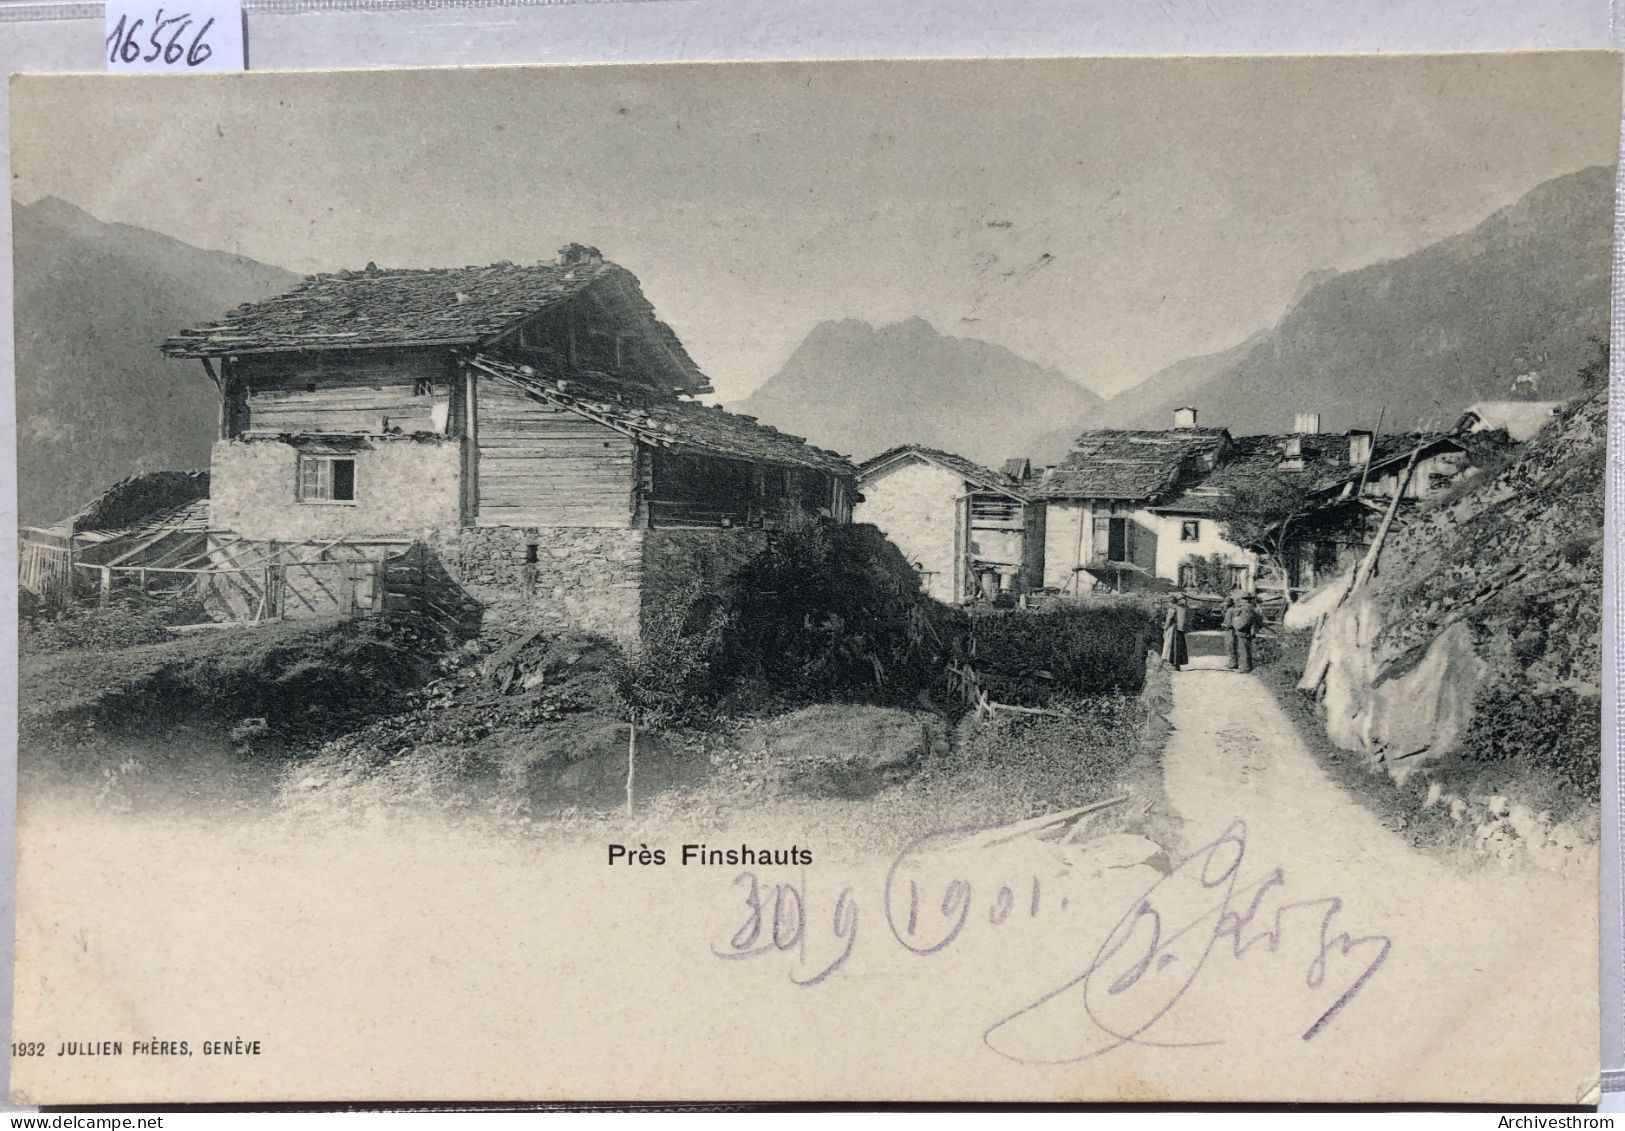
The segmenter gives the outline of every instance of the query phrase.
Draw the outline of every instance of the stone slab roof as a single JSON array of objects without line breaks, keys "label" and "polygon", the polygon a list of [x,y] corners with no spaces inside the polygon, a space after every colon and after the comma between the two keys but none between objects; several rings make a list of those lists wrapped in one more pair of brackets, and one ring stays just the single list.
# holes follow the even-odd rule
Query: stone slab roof
[{"label": "stone slab roof", "polygon": [[1033,488],[1034,495],[1047,499],[1090,498],[1149,503],[1167,496],[1182,485],[1204,475],[1223,454],[1231,441],[1227,431],[1216,427],[1161,430],[1097,429],[1079,434],[1072,450],[1062,463],[1048,470]]},{"label": "stone slab roof", "polygon": [[869,479],[889,469],[901,460],[913,457],[941,466],[975,485],[1025,501],[1029,498],[1027,492],[1009,475],[991,470],[957,454],[914,444],[908,444],[891,448],[861,463],[858,468],[861,479]]},{"label": "stone slab roof", "polygon": [[365,270],[312,275],[285,294],[240,307],[213,323],[184,330],[159,347],[170,357],[191,358],[306,350],[430,346],[483,346],[528,318],[590,290],[627,311],[628,320],[653,340],[687,379],[682,383],[692,391],[706,391],[710,386],[671,329],[657,319],[631,271],[596,256],[571,255],[568,248],[559,261],[525,265],[510,263],[435,269],[379,269],[370,263]]}]

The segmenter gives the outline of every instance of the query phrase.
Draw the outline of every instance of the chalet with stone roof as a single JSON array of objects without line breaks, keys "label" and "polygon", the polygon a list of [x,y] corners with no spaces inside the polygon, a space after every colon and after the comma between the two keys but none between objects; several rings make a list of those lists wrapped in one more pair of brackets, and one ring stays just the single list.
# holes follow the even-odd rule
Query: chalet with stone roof
[{"label": "chalet with stone roof", "polygon": [[928,595],[949,603],[1029,592],[1043,585],[1044,508],[1031,494],[1031,465],[1026,459],[1007,460],[1004,471],[994,471],[955,454],[911,443],[882,452],[859,465],[862,500],[855,509],[854,519],[876,525],[913,564]]},{"label": "chalet with stone roof", "polygon": [[313,276],[285,295],[242,307],[215,323],[181,332],[161,346],[168,357],[198,359],[221,394],[220,431],[212,456],[209,528],[224,546],[429,543],[475,595],[535,603],[553,620],[618,634],[637,624],[642,578],[665,567],[652,554],[687,560],[677,545],[772,529],[804,516],[847,523],[855,494],[856,468],[839,454],[691,399],[711,386],[671,329],[657,318],[634,276],[593,249],[572,243],[552,262],[427,270],[366,269]]},{"label": "chalet with stone roof", "polygon": [[1030,492],[1046,506],[1045,587],[1069,592],[1177,585],[1214,589],[1259,586],[1259,560],[1254,548],[1237,545],[1225,536],[1224,519],[1238,501],[1276,484],[1305,496],[1304,512],[1287,529],[1287,585],[1309,589],[1344,568],[1369,545],[1376,519],[1397,490],[1403,505],[1434,496],[1510,443],[1503,431],[1413,434],[1321,433],[1318,413],[1299,413],[1292,433],[1232,436],[1225,429],[1198,427],[1195,408],[1181,408],[1168,430],[1093,430],[1080,434],[1067,458],[1036,481]]},{"label": "chalet with stone roof", "polygon": [[1439,496],[1461,477],[1473,474],[1514,445],[1505,431],[1460,429],[1449,433],[1374,433],[1363,430],[1335,433],[1320,433],[1318,414],[1299,414],[1294,433],[1235,437],[1216,470],[1153,508],[1159,513],[1184,521],[1201,521],[1223,514],[1235,499],[1266,492],[1275,483],[1305,496],[1304,511],[1289,523],[1286,541],[1286,582],[1296,590],[1312,588],[1339,573],[1364,554],[1391,499],[1399,492],[1401,508]]},{"label": "chalet with stone roof", "polygon": [[1068,457],[1037,480],[1032,492],[1046,504],[1045,587],[1071,593],[1085,593],[1097,588],[1128,589],[1178,581],[1183,558],[1221,556],[1234,568],[1232,583],[1249,585],[1254,571],[1254,555],[1224,539],[1214,519],[1168,511],[1161,506],[1211,475],[1227,458],[1234,442],[1226,429],[1198,427],[1195,408],[1177,409],[1173,428],[1165,430],[1097,429],[1079,434]]}]

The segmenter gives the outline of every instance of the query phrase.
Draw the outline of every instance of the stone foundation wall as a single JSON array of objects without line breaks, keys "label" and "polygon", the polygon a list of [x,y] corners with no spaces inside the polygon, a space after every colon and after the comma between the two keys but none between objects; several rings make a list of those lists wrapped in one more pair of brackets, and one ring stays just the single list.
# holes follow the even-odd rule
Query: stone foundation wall
[{"label": "stone foundation wall", "polygon": [[519,628],[573,629],[601,634],[626,644],[635,644],[638,633],[643,582],[643,531],[630,529],[490,526],[448,532],[437,547],[447,568],[454,571],[466,592],[486,606],[486,623],[509,622]]},{"label": "stone foundation wall", "polygon": [[569,628],[603,635],[629,646],[637,644],[644,612],[651,602],[698,576],[708,592],[721,593],[740,566],[763,550],[768,536],[761,531],[736,529],[662,529],[484,526],[438,532],[430,547],[465,591],[485,607],[485,624],[523,630]]}]

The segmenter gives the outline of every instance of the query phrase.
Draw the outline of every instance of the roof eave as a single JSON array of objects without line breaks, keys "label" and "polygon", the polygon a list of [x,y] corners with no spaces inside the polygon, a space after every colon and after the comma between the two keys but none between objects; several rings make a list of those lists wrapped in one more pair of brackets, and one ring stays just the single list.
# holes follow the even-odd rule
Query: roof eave
[{"label": "roof eave", "polygon": [[377,350],[438,347],[473,346],[478,344],[479,339],[468,336],[451,338],[405,338],[379,342],[352,343],[317,341],[254,346],[243,346],[217,342],[204,342],[195,346],[188,342],[182,348],[174,348],[176,340],[172,339],[160,345],[160,350],[164,355],[173,359],[197,359],[287,353],[305,353],[340,350]]}]

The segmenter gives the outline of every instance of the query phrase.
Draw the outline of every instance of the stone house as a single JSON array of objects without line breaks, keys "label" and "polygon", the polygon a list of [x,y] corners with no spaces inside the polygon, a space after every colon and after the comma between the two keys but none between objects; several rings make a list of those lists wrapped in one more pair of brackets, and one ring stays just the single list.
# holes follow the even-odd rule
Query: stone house
[{"label": "stone house", "polygon": [[[1318,413],[1298,414],[1295,432],[1233,437],[1215,468],[1154,508],[1185,521],[1210,521],[1216,527],[1229,502],[1272,479],[1303,497],[1301,512],[1285,524],[1285,582],[1296,591],[1309,590],[1341,572],[1365,553],[1396,491],[1403,509],[1441,494],[1464,475],[1474,474],[1512,443],[1504,431],[1375,434],[1360,429],[1338,434],[1320,432]],[[1282,580],[1276,576],[1270,583],[1278,588]]]},{"label": "stone house", "polygon": [[854,520],[875,525],[897,546],[919,574],[924,592],[945,603],[959,603],[1002,592],[1020,594],[1039,588],[1043,582],[1043,507],[1030,497],[1031,464],[1022,458],[1009,461],[1000,473],[952,453],[912,444],[892,448],[858,465],[862,499],[854,510]]},{"label": "stone house", "polygon": [[670,328],[656,318],[634,275],[575,243],[551,262],[421,270],[366,269],[313,276],[287,294],[239,308],[216,323],[183,332],[161,346],[169,357],[199,359],[220,396],[219,436],[212,449],[209,533],[233,554],[282,545],[386,549],[415,541],[430,546],[449,575],[493,612],[635,638],[649,585],[745,548],[779,526],[808,517],[850,522],[857,470],[840,455],[693,399],[711,386]]},{"label": "stone house", "polygon": [[1250,584],[1256,567],[1254,554],[1225,540],[1211,513],[1183,508],[1175,500],[1218,468],[1231,450],[1232,440],[1226,429],[1198,427],[1195,408],[1176,409],[1174,427],[1166,430],[1097,429],[1080,433],[1065,461],[1045,471],[1031,489],[1047,509],[1043,580],[1046,588],[1079,595],[1098,589],[1121,590],[1178,584],[1186,558],[1221,556],[1233,563],[1235,583]]},{"label": "stone house", "polygon": [[1081,433],[1065,461],[1043,473],[1030,490],[1048,509],[1043,585],[1066,592],[1166,587],[1255,588],[1261,586],[1259,554],[1225,537],[1225,518],[1237,498],[1274,482],[1303,498],[1302,513],[1286,524],[1286,585],[1307,590],[1343,569],[1368,546],[1388,499],[1401,490],[1401,506],[1439,495],[1462,474],[1470,474],[1511,442],[1504,431],[1472,431],[1469,423],[1453,433],[1322,433],[1318,413],[1299,413],[1292,433],[1231,436],[1226,429],[1198,427],[1195,408],[1176,409],[1173,428],[1165,430],[1102,429]]}]

